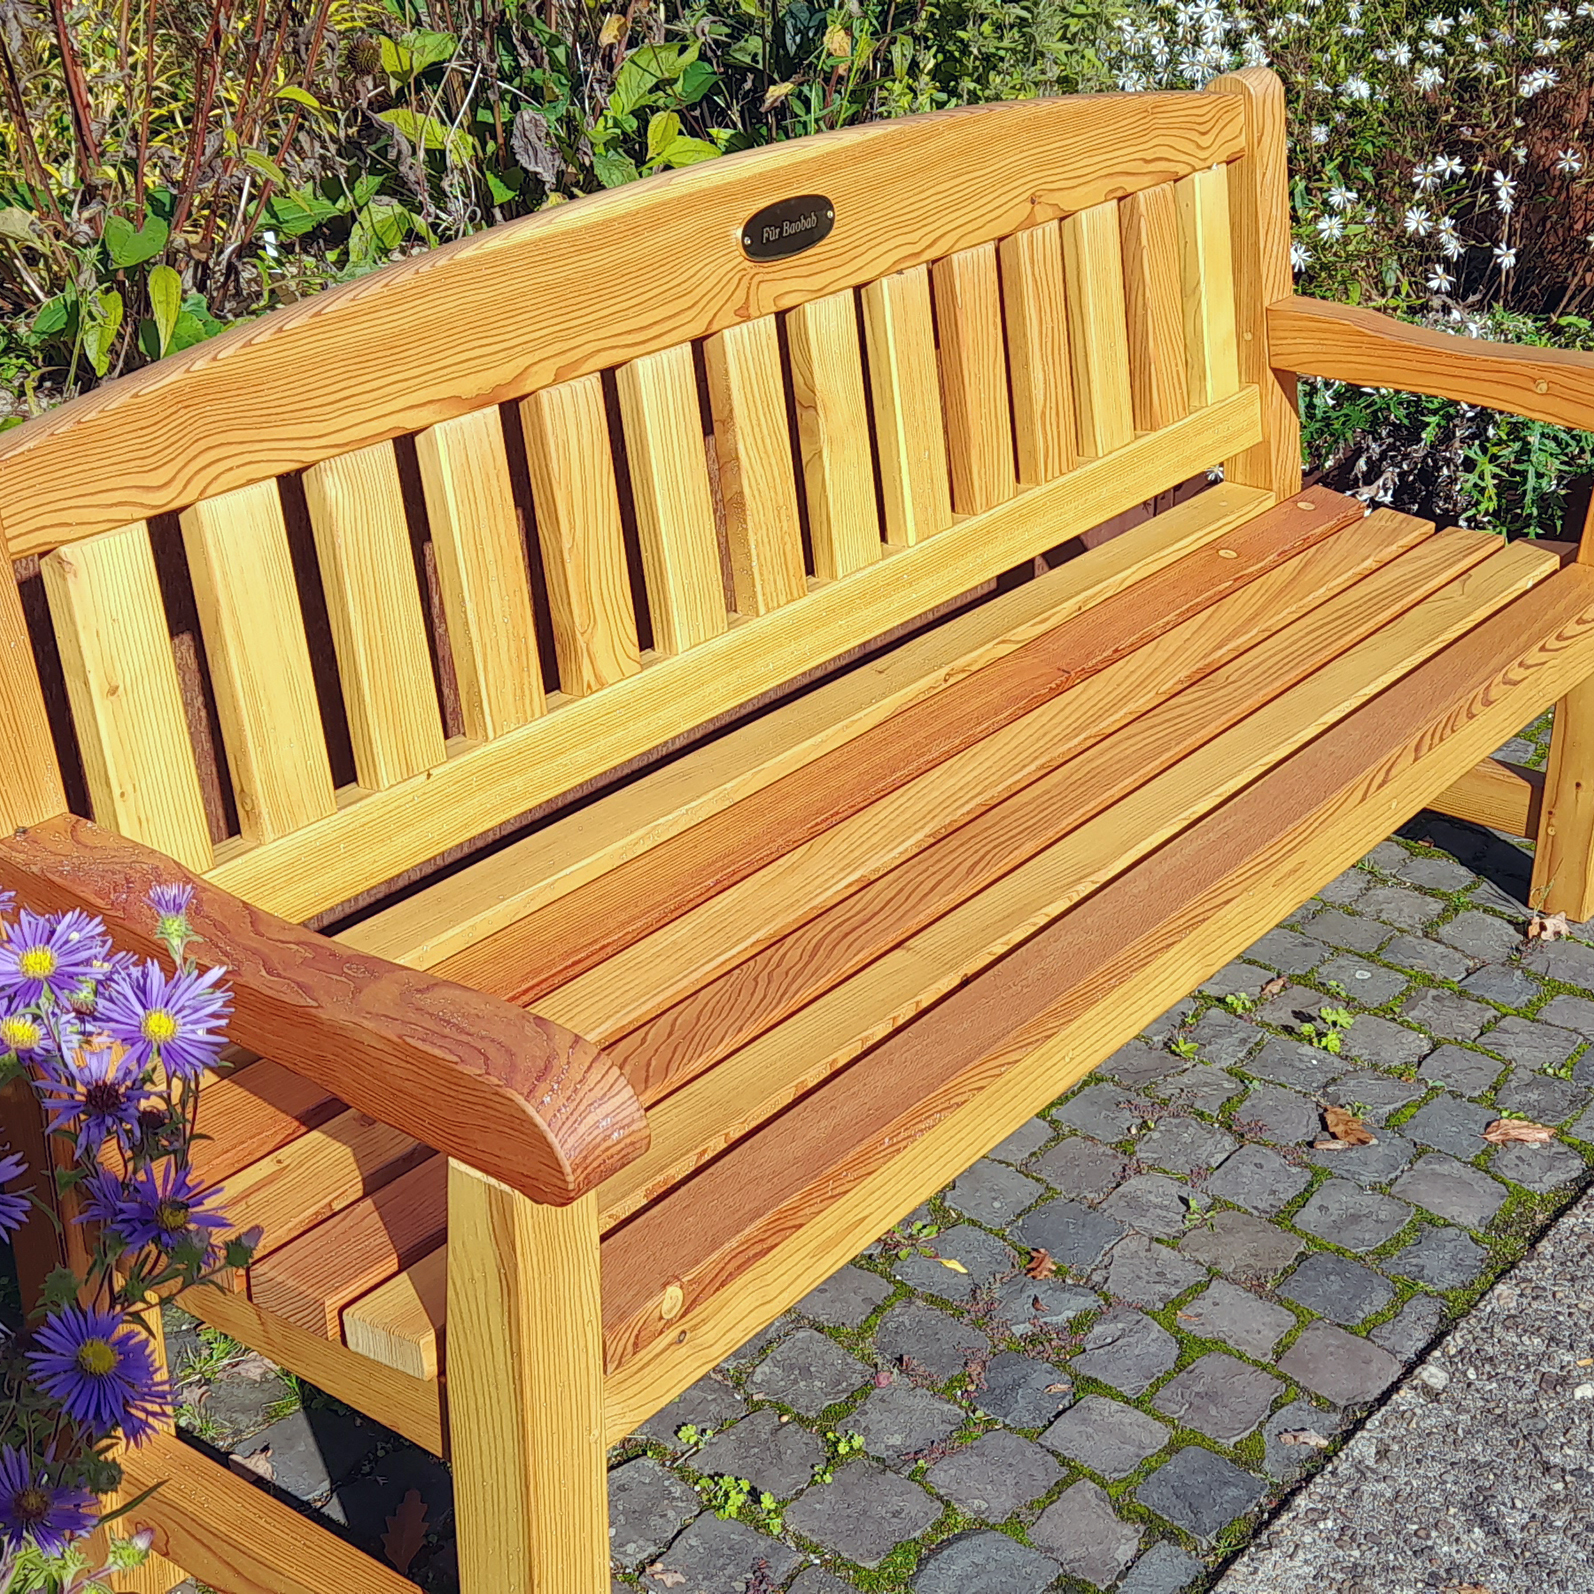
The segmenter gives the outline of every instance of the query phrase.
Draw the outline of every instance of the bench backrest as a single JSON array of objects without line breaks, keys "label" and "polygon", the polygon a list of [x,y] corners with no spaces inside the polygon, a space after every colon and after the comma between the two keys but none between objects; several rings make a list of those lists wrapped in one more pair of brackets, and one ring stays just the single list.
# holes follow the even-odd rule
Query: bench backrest
[{"label": "bench backrest", "polygon": [[[1242,73],[1198,93],[1087,97],[981,107],[859,128],[708,163],[505,225],[288,308],[95,392],[0,439],[0,526],[20,573],[31,636],[6,591],[0,712],[11,728],[0,818],[21,825],[74,805],[280,914],[302,919],[349,899],[865,642],[1212,465],[1283,495],[1299,477],[1292,408],[1268,372],[1261,306],[1289,291],[1281,91],[1268,73]],[[796,235],[829,233],[783,258],[751,259],[743,235],[756,211],[798,195]]]}]

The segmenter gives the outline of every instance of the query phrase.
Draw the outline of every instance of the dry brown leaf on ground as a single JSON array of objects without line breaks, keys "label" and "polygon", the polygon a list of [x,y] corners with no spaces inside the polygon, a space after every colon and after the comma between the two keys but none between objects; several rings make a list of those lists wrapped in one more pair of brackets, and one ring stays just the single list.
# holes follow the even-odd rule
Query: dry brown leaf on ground
[{"label": "dry brown leaf on ground", "polygon": [[1071,1391],[1072,1385],[1068,1383],[1058,1383],[1046,1386],[1046,1392],[1051,1393],[1062,1393]]},{"label": "dry brown leaf on ground", "polygon": [[1317,1449],[1327,1448],[1331,1442],[1328,1438],[1313,1429],[1280,1432],[1278,1436],[1280,1442],[1287,1445],[1297,1445]]},{"label": "dry brown leaf on ground", "polygon": [[1482,1137],[1491,1144],[1498,1145],[1513,1143],[1543,1143],[1556,1139],[1557,1131],[1552,1127],[1524,1119],[1499,1118],[1489,1123],[1482,1132]]},{"label": "dry brown leaf on ground", "polygon": [[1331,1105],[1324,1109],[1324,1122],[1330,1136],[1347,1146],[1356,1146],[1376,1144],[1376,1138],[1361,1118],[1343,1108]]},{"label": "dry brown leaf on ground", "polygon": [[386,1557],[400,1574],[407,1573],[414,1558],[423,1545],[429,1524],[425,1504],[419,1492],[412,1488],[405,1495],[396,1514],[388,1519],[388,1531],[380,1538]]},{"label": "dry brown leaf on ground", "polygon": [[1058,1269],[1056,1263],[1046,1249],[1037,1247],[1032,1251],[1030,1259],[1024,1270],[1027,1276],[1038,1281],[1055,1275]]},{"label": "dry brown leaf on ground", "polygon": [[678,1586],[686,1581],[686,1575],[679,1570],[664,1567],[661,1563],[655,1562],[644,1569],[644,1574],[666,1587]]},{"label": "dry brown leaf on ground", "polygon": [[240,1476],[269,1484],[275,1482],[274,1464],[271,1459],[271,1447],[267,1444],[248,1456],[233,1454],[228,1457],[228,1467]]},{"label": "dry brown leaf on ground", "polygon": [[223,1376],[241,1379],[252,1382],[259,1382],[270,1376],[276,1375],[280,1370],[278,1365],[258,1353],[250,1351],[226,1365]]},{"label": "dry brown leaf on ground", "polygon": [[1280,994],[1287,988],[1289,981],[1285,976],[1275,976],[1264,983],[1261,987],[1259,993],[1259,999],[1264,1001]]},{"label": "dry brown leaf on ground", "polygon": [[1557,912],[1550,914],[1534,913],[1527,924],[1526,939],[1551,941],[1570,936],[1570,926],[1566,912]]}]

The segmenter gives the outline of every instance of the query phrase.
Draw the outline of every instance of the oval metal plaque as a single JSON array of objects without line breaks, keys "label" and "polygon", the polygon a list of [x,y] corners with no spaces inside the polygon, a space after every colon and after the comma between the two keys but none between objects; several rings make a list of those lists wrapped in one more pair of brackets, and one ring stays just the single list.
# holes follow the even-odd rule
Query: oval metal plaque
[{"label": "oval metal plaque", "polygon": [[803,195],[782,200],[760,209],[744,223],[741,233],[742,248],[750,259],[762,261],[779,259],[794,255],[816,244],[828,236],[834,225],[834,206],[824,195]]}]

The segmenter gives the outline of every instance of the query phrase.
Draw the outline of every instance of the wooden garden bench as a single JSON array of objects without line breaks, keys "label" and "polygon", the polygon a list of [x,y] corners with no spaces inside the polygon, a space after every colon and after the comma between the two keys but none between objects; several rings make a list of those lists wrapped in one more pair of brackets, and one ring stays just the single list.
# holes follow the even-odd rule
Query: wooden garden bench
[{"label": "wooden garden bench", "polygon": [[[183,1297],[196,1314],[452,1462],[465,1594],[598,1594],[607,1584],[605,1451],[1426,803],[1526,821],[1528,780],[1478,761],[1567,693],[1544,803],[1549,900],[1586,912],[1594,572],[1563,551],[1430,525],[1301,483],[1293,371],[1409,386],[1576,424],[1594,420],[1594,361],[1442,337],[1291,296],[1281,87],[1252,70],[1192,92],[1025,102],[878,124],[709,163],[505,225],[283,310],[32,421],[0,444],[0,519],[20,580],[4,590],[0,882],[37,909],[84,905],[148,949],[150,886],[192,879],[202,956],[232,970],[239,1067],[207,1084],[201,1166],[263,1240],[249,1276]],[[126,1458],[161,1556],[129,1586],[165,1590],[184,1568],[228,1594],[383,1594],[412,1586],[170,1434]],[[1089,534],[1161,495],[1180,501],[1105,542]],[[25,1283],[54,1258],[38,1223],[20,1246]]]}]

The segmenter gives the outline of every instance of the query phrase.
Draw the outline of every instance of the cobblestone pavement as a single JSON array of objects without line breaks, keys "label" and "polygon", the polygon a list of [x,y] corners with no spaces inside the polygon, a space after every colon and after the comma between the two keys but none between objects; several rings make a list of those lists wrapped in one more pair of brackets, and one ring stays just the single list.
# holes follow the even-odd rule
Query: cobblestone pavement
[{"label": "cobblestone pavement", "polygon": [[[1445,1326],[1474,1303],[1584,1181],[1594,1157],[1594,924],[1556,942],[1523,943],[1529,859],[1516,843],[1424,814],[1342,876],[616,1449],[610,1477],[615,1593],[823,1594],[902,1589],[918,1594],[1036,1594],[1045,1589],[1153,1594],[1206,1589],[1302,1474],[1328,1458]],[[191,1371],[185,1425],[323,1510],[372,1548],[411,1488],[423,1499],[434,1531],[410,1571],[426,1589],[453,1588],[447,1469],[363,1420],[191,1327],[173,1336]],[[1551,1144],[1489,1146],[1480,1131],[1504,1113],[1559,1126]],[[1319,1150],[1326,1106],[1347,1107],[1375,1128],[1374,1144]],[[1547,720],[1502,751],[1541,764]]]}]

